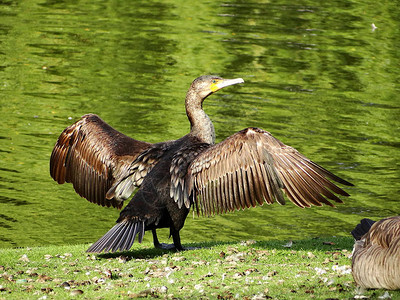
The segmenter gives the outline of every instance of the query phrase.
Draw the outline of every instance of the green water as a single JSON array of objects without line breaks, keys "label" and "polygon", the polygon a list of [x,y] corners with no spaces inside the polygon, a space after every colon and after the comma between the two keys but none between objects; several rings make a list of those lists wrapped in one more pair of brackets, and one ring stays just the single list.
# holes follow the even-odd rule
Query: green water
[{"label": "green water", "polygon": [[[378,218],[399,214],[400,108],[400,8],[395,2],[357,1],[204,1],[189,4],[185,1],[0,1],[0,247],[6,247],[93,242],[113,225],[120,212],[94,205],[79,197],[70,185],[57,185],[49,176],[49,159],[52,148],[62,130],[86,113],[96,113],[116,129],[137,139],[153,142],[179,138],[188,132],[189,127],[184,108],[185,93],[193,79],[204,74],[218,74],[227,78],[242,77],[246,84],[224,89],[206,100],[205,109],[214,122],[218,142],[240,129],[252,126],[261,127],[307,156],[355,185],[346,189],[352,196],[335,209],[329,207],[300,209],[289,203],[285,207],[276,204],[211,218],[189,218],[181,233],[183,243],[214,240],[271,239],[295,239],[333,235],[346,236],[362,217]],[[163,230],[159,238],[165,242],[169,232]],[[372,31],[372,22],[379,28]]]}]

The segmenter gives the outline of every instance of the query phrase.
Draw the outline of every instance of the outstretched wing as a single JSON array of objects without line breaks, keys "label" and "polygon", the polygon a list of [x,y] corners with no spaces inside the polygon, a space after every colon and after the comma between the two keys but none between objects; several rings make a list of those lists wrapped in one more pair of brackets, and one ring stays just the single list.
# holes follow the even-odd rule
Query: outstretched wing
[{"label": "outstretched wing", "polygon": [[[331,182],[328,178],[346,185],[353,185],[316,164],[301,154],[295,149],[284,144],[267,132],[258,128],[247,128],[233,135],[222,142],[208,148],[197,156],[190,164],[186,176],[186,181],[183,194],[187,193],[199,211],[206,215],[218,214],[250,207],[265,203],[271,204],[275,201],[281,204],[285,203],[282,191],[286,194],[290,201],[300,207],[320,206],[324,203],[328,205],[333,206],[328,200],[343,203],[334,193],[345,196],[349,194]],[[175,202],[182,203],[180,193],[174,193]]]},{"label": "outstretched wing", "polygon": [[125,176],[125,174],[138,155],[151,146],[151,144],[146,142],[138,141],[126,136],[114,129],[94,114],[89,114],[83,116],[80,120],[68,127],[62,132],[53,149],[50,160],[50,173],[53,179],[59,183],[69,182],[73,184],[75,190],[79,195],[96,204],[109,207],[111,206],[121,208],[125,198],[120,198],[116,197],[109,200],[105,198],[107,192],[115,181]]}]

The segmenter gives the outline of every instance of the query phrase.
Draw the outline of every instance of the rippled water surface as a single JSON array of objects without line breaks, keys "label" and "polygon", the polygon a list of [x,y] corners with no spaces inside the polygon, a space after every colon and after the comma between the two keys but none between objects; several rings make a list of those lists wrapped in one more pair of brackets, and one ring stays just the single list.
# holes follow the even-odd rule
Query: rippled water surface
[{"label": "rippled water surface", "polygon": [[[379,218],[399,214],[400,104],[400,10],[396,2],[352,1],[293,1],[204,1],[189,4],[185,1],[51,1],[10,1],[0,2],[0,247],[6,247],[93,242],[113,225],[120,212],[94,205],[79,197],[70,185],[58,185],[49,176],[49,159],[52,148],[62,130],[86,113],[96,113],[116,129],[137,139],[153,142],[179,138],[188,132],[189,127],[184,108],[185,93],[193,79],[204,74],[218,74],[227,78],[242,77],[246,84],[224,89],[206,100],[205,109],[214,122],[218,142],[240,129],[252,126],[261,127],[307,156],[355,185],[346,189],[352,196],[335,209],[329,207],[300,209],[291,204],[265,206],[211,218],[189,218],[181,233],[183,242],[254,239],[299,239],[318,236],[347,235],[361,217]],[[159,237],[165,241],[169,231]]]}]

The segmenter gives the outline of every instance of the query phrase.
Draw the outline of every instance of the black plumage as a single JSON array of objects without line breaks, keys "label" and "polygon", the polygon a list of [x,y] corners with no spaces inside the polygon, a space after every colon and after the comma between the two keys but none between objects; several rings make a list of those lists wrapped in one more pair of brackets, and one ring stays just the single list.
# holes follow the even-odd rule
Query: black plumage
[{"label": "black plumage", "polygon": [[370,229],[371,227],[375,222],[373,220],[365,218],[366,219],[362,219],[360,222],[351,232],[352,235],[356,241],[361,239]]}]

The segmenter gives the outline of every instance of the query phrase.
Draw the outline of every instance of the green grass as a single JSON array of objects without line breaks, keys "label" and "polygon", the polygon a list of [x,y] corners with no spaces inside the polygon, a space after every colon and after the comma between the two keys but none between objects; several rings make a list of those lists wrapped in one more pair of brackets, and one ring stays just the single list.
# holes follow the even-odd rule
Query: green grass
[{"label": "green grass", "polygon": [[[94,255],[84,252],[89,245],[61,246],[14,249],[0,249],[0,299],[69,299],[73,298],[92,299],[161,298],[172,299],[310,299],[343,299],[362,298],[377,299],[385,294],[384,290],[361,291],[356,288],[350,272],[350,256],[353,242],[351,238],[326,238],[298,241],[294,241],[292,247],[285,247],[288,241],[282,241],[227,243],[186,244],[185,247],[202,247],[197,249],[180,252],[170,252],[154,249],[151,244],[135,244],[131,251],[122,253]],[[400,298],[400,292],[389,291],[393,299]]]}]

